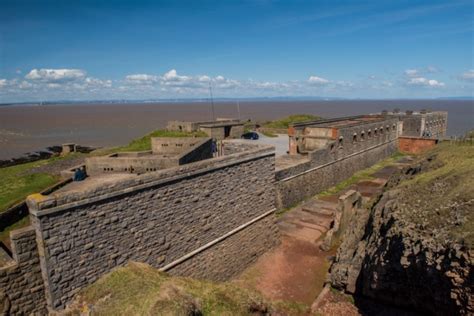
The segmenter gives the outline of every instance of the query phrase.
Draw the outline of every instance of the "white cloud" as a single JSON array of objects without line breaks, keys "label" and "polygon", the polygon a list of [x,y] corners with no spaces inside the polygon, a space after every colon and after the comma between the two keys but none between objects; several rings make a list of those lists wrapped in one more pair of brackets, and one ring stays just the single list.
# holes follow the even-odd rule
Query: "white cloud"
[{"label": "white cloud", "polygon": [[175,69],[171,69],[171,70],[164,74],[162,78],[163,81],[168,82],[181,82],[190,80],[190,77],[186,76],[182,76],[178,75],[176,70]]},{"label": "white cloud", "polygon": [[460,79],[468,81],[474,81],[474,69],[471,69],[467,71],[460,75]]},{"label": "white cloud", "polygon": [[82,70],[78,69],[33,69],[24,77],[27,79],[36,81],[51,82],[64,82],[84,79],[86,76],[86,72]]},{"label": "white cloud", "polygon": [[329,83],[330,81],[324,78],[323,78],[316,76],[310,76],[308,80],[308,81],[310,84],[319,85],[325,85]]},{"label": "white cloud", "polygon": [[416,86],[435,87],[443,87],[446,85],[443,83],[433,79],[429,79],[422,77],[414,77],[416,78],[412,78],[406,83],[409,85]]},{"label": "white cloud", "polygon": [[5,87],[7,84],[7,79],[0,79],[0,88]]},{"label": "white cloud", "polygon": [[157,76],[145,74],[133,74],[131,75],[127,75],[126,78],[127,81],[133,83],[144,84],[148,84],[157,82],[159,78]]},{"label": "white cloud", "polygon": [[21,89],[28,89],[33,87],[34,85],[31,83],[27,81],[23,81],[17,86]]}]

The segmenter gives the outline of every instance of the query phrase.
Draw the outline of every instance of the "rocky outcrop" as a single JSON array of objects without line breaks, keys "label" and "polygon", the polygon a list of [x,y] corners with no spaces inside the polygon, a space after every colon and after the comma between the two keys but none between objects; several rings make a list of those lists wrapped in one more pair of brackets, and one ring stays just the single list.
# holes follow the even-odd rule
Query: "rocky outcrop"
[{"label": "rocky outcrop", "polygon": [[457,169],[446,169],[449,162],[434,157],[430,157],[405,170],[390,181],[386,190],[374,203],[372,207],[366,210],[357,210],[352,224],[346,231],[332,267],[330,277],[332,286],[350,293],[371,298],[381,302],[405,307],[409,309],[436,315],[465,315],[474,313],[474,289],[472,237],[472,217],[474,202],[472,190],[464,187],[470,182],[463,177],[472,177],[472,170],[462,170],[463,174],[456,174]]}]

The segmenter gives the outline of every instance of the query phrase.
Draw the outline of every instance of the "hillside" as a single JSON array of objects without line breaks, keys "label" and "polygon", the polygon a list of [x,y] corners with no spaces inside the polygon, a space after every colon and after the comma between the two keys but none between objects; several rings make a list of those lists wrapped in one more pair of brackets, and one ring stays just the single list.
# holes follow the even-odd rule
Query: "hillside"
[{"label": "hillside", "polygon": [[331,270],[331,282],[334,287],[359,296],[369,297],[378,301],[405,307],[425,313],[440,315],[474,314],[473,284],[474,232],[474,146],[443,143],[422,157],[417,162],[390,181],[386,191],[373,205],[370,210],[360,210],[355,216],[354,224],[346,233]]}]

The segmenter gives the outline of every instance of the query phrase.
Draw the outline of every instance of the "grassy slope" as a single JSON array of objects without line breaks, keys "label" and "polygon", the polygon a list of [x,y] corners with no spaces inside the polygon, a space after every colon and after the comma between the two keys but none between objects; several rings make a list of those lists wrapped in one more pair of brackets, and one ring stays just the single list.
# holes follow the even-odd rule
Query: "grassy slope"
[{"label": "grassy slope", "polygon": [[[80,311],[91,311],[95,314],[108,315],[188,315],[192,312],[200,312],[204,315],[249,315],[256,311],[274,310],[276,308],[262,298],[257,292],[241,288],[231,283],[218,283],[181,277],[172,277],[145,264],[137,263],[130,263],[125,267],[121,267],[106,275],[80,293],[78,298],[72,308],[73,313]],[[279,306],[280,309],[292,308]],[[286,313],[293,313],[286,310]]]},{"label": "grassy slope", "polygon": [[328,189],[322,192],[317,195],[319,197],[327,196],[335,194],[345,189],[351,185],[365,180],[370,180],[374,179],[373,174],[387,166],[389,166],[395,163],[404,156],[404,154],[397,152],[390,157],[385,159],[366,169],[359,171],[355,173],[349,178],[340,182],[335,186]]},{"label": "grassy slope", "polygon": [[[439,145],[424,155],[433,158],[426,170],[417,175],[412,179],[401,183],[401,199],[404,204],[401,209],[406,209],[405,216],[407,221],[414,224],[421,224],[425,226],[424,231],[444,230],[448,232],[448,239],[462,241],[472,249],[474,248],[474,216],[472,208],[474,204],[474,145],[457,145],[446,142]],[[434,237],[444,238],[438,232]]]},{"label": "grassy slope", "polygon": [[0,212],[5,210],[16,203],[20,202],[30,194],[41,191],[54,184],[58,181],[58,177],[44,173],[27,174],[28,170],[47,164],[52,160],[43,160],[9,167],[0,168]]},{"label": "grassy slope", "polygon": [[280,119],[267,122],[263,124],[264,129],[265,128],[282,129],[286,129],[288,128],[290,124],[294,123],[312,121],[316,120],[321,119],[321,117],[313,115],[307,114],[294,114],[296,115],[291,115]]}]

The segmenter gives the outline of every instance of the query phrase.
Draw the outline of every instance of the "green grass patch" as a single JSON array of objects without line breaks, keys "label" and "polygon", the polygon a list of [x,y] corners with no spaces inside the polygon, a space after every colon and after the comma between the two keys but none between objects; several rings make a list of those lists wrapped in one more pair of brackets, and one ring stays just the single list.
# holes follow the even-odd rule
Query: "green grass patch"
[{"label": "green grass patch", "polygon": [[[400,199],[404,203],[400,207],[402,214],[408,222],[422,225],[426,231],[439,230],[447,231],[449,238],[441,237],[442,241],[448,239],[466,244],[470,249],[474,249],[474,215],[472,211],[472,202],[474,198],[474,146],[453,144],[449,142],[443,142],[424,155],[424,159],[430,157],[430,162],[422,167],[422,172],[411,179],[403,181],[399,186],[401,190]],[[443,235],[438,232],[433,238]]]},{"label": "green grass patch", "polygon": [[92,156],[104,155],[116,152],[144,151],[151,150],[151,138],[154,137],[208,137],[208,135],[201,131],[192,132],[176,131],[160,130],[156,130],[140,138],[131,141],[128,145],[116,147],[108,148],[103,148],[92,152]]},{"label": "green grass patch", "polygon": [[10,238],[9,236],[11,231],[28,226],[30,224],[29,217],[28,215],[17,222],[7,227],[2,231],[0,231],[0,242],[2,242],[8,246],[6,247],[10,247]]},{"label": "green grass patch", "polygon": [[352,185],[357,183],[361,181],[368,181],[374,179],[373,174],[382,169],[395,163],[405,155],[399,152],[397,152],[391,156],[375,164],[369,168],[357,172],[352,176],[342,181],[336,185],[318,194],[317,193],[317,197],[323,197],[333,195],[338,193]]},{"label": "green grass patch", "polygon": [[260,294],[254,291],[241,288],[231,283],[218,283],[182,277],[172,277],[145,264],[132,262],[107,274],[80,292],[77,300],[73,307],[73,312],[92,312],[92,314],[105,315],[187,315],[195,314],[210,315],[250,315],[257,311],[271,309],[271,305],[262,298]]},{"label": "green grass patch", "polygon": [[27,174],[28,170],[44,165],[61,158],[51,158],[51,159],[22,164],[10,167],[0,168],[0,212],[4,211],[15,204],[20,202],[25,199],[28,195],[39,192],[56,183],[59,179],[55,176],[44,173],[39,173]]},{"label": "green grass patch", "polygon": [[296,123],[312,121],[321,119],[321,117],[315,115],[307,114],[296,114],[294,115],[290,115],[286,117],[276,120],[265,122],[262,127],[268,128],[283,129],[287,129],[291,124]]}]

